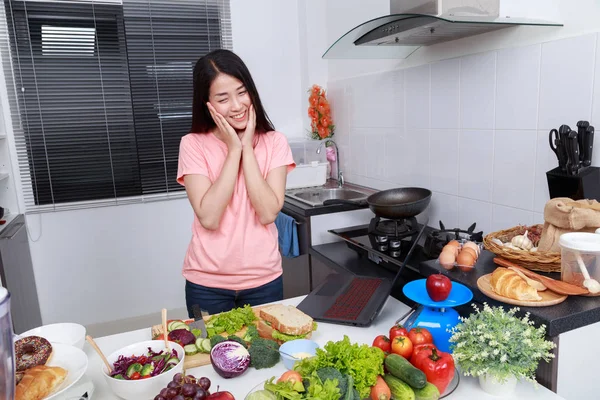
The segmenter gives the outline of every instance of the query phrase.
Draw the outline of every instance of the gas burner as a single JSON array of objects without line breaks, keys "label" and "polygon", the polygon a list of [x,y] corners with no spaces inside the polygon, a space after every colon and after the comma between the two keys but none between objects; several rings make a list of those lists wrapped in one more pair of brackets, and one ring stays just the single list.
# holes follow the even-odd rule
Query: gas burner
[{"label": "gas burner", "polygon": [[467,240],[477,242],[483,242],[483,231],[475,233],[474,232],[477,223],[473,223],[467,230],[462,230],[458,228],[450,229],[446,229],[442,221],[439,221],[440,229],[438,230],[433,230],[427,235],[425,243],[423,247],[423,251],[429,258],[437,258],[446,244],[452,240]]},{"label": "gas burner", "polygon": [[[392,219],[381,219],[379,216],[371,219],[369,226],[369,234],[374,235],[379,239],[385,237],[385,241],[390,241],[395,238],[397,242],[403,238],[411,236],[418,232],[418,225],[415,217],[411,217],[406,219],[400,219],[396,220]],[[398,243],[395,247],[399,247]],[[379,241],[377,242],[383,242],[383,240]]]}]

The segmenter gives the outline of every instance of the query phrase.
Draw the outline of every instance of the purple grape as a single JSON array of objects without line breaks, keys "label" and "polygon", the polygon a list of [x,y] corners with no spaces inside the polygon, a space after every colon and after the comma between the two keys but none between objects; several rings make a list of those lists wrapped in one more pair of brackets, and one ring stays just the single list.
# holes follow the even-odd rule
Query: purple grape
[{"label": "purple grape", "polygon": [[162,395],[158,395],[153,399],[156,400],[166,400],[165,397],[161,396]]},{"label": "purple grape", "polygon": [[196,382],[196,378],[192,375],[187,375],[184,380],[187,383],[194,383]]},{"label": "purple grape", "polygon": [[198,380],[198,384],[205,390],[209,390],[211,385],[211,381],[206,377],[202,377]]},{"label": "purple grape", "polygon": [[182,388],[181,394],[186,397],[193,397],[196,393],[197,392],[196,385],[188,383],[187,383],[183,385]]},{"label": "purple grape", "polygon": [[204,400],[207,396],[207,391],[200,387],[197,391],[193,400]]},{"label": "purple grape", "polygon": [[171,400],[186,400],[184,396],[180,394],[176,396]]},{"label": "purple grape", "polygon": [[179,393],[179,391],[177,389],[173,388],[169,388],[167,392],[167,399],[171,399],[178,395]]},{"label": "purple grape", "polygon": [[183,382],[184,376],[182,373],[176,373],[173,378],[173,382],[178,383],[178,384]]},{"label": "purple grape", "polygon": [[167,388],[175,388],[179,387],[179,384],[176,382],[170,382],[167,384]]}]

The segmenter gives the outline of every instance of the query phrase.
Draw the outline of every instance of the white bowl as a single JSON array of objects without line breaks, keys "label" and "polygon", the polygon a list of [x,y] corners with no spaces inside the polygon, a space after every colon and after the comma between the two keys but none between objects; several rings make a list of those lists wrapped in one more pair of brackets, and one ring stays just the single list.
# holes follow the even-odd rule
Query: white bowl
[{"label": "white bowl", "polygon": [[[175,349],[178,355],[180,361],[175,367],[168,371],[154,377],[137,380],[122,380],[109,377],[107,367],[102,362],[102,374],[113,393],[125,400],[139,400],[152,399],[159,394],[162,389],[167,387],[167,384],[173,379],[174,375],[183,371],[185,355],[183,348],[175,342],[169,342],[171,349]],[[107,357],[108,362],[113,365],[120,355],[130,356],[132,355],[139,356],[146,353],[149,347],[155,352],[159,352],[165,350],[165,342],[162,340],[150,340],[133,344],[120,349],[114,352]]]},{"label": "white bowl", "polygon": [[82,349],[85,342],[86,328],[80,324],[72,323],[58,323],[46,325],[32,329],[19,335],[19,338],[30,336],[40,336],[52,343],[60,343],[70,345]]}]

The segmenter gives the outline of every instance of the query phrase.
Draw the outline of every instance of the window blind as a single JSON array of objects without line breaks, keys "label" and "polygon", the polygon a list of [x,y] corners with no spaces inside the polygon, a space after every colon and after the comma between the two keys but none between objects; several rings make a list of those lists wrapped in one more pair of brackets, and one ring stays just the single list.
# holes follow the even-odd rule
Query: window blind
[{"label": "window blind", "polygon": [[192,86],[192,69],[198,58],[216,48],[232,48],[229,4],[228,0],[82,0],[64,1],[4,0],[4,14],[0,16],[0,49],[8,92],[25,203],[29,212],[100,206],[184,196],[176,177],[180,138],[189,131],[191,124]]}]

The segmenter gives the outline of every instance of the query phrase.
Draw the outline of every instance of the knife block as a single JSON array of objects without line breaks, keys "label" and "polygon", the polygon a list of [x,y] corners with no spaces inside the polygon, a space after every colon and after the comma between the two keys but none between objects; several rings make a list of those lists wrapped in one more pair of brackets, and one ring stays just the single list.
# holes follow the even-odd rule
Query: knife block
[{"label": "knife block", "polygon": [[550,198],[565,197],[575,200],[588,199],[592,199],[600,201],[600,168],[590,166],[580,172],[576,175],[567,175],[558,167],[546,172]]}]

